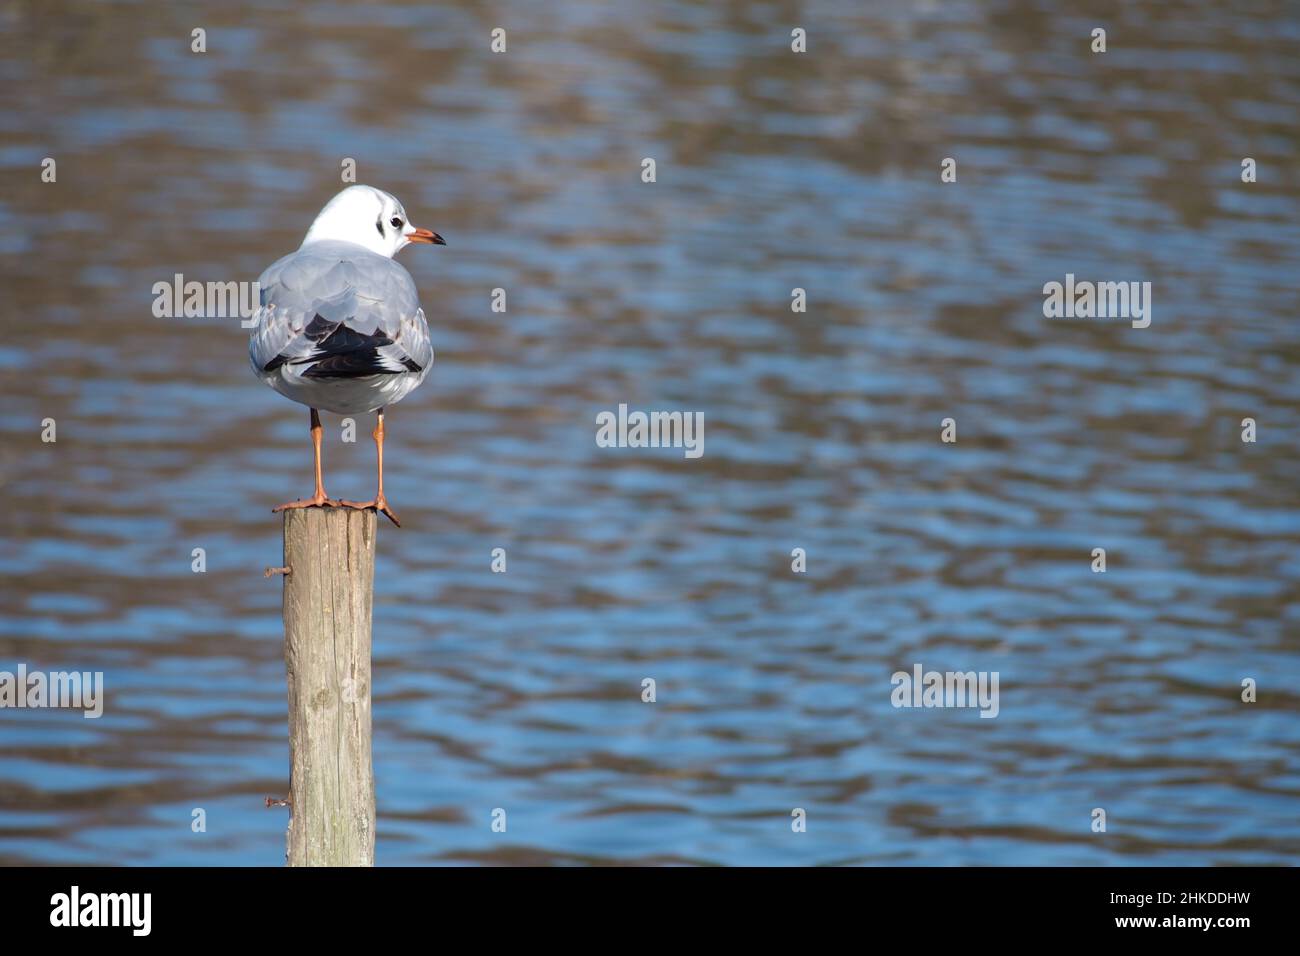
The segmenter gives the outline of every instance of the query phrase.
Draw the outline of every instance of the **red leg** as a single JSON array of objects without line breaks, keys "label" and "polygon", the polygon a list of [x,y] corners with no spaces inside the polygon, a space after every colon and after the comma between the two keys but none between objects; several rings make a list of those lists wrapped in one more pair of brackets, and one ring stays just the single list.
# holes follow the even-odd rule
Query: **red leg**
[{"label": "red leg", "polygon": [[382,407],[378,412],[376,426],[372,436],[376,444],[378,471],[378,482],[377,493],[374,499],[368,502],[355,502],[343,500],[338,503],[342,506],[361,509],[373,508],[388,517],[396,526],[400,527],[400,522],[398,518],[388,505],[383,490],[383,456],[384,426],[384,415]]},{"label": "red leg", "polygon": [[322,436],[322,427],[317,410],[313,408],[310,415],[312,440],[314,451],[315,493],[312,498],[283,504],[273,509],[274,513],[284,510],[317,506],[337,507],[340,503],[329,499],[326,495],[323,487],[321,454]]}]

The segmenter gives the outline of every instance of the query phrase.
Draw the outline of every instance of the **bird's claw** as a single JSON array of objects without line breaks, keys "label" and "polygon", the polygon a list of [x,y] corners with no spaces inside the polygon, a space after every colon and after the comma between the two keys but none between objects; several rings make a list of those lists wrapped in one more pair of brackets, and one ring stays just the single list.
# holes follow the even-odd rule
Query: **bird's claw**
[{"label": "bird's claw", "polygon": [[274,514],[282,511],[312,507],[342,507],[342,501],[330,499],[322,494],[308,499],[299,499],[295,501],[282,504],[272,509]]},{"label": "bird's claw", "polygon": [[360,510],[373,509],[389,518],[395,526],[401,527],[399,518],[390,508],[385,498],[382,495],[371,501],[367,502],[355,502],[341,499],[338,504],[343,507],[351,508]]}]

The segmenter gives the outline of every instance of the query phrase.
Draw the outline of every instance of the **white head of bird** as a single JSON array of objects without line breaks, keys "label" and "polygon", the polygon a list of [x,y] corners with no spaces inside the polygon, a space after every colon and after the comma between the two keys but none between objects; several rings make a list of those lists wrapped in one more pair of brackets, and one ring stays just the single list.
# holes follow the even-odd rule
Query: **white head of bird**
[{"label": "white head of bird", "polygon": [[392,195],[376,188],[359,184],[347,187],[330,200],[314,220],[301,246],[323,240],[339,240],[362,246],[374,253],[390,258],[411,243],[446,245],[441,236],[430,230],[416,227],[411,224],[401,203]]}]

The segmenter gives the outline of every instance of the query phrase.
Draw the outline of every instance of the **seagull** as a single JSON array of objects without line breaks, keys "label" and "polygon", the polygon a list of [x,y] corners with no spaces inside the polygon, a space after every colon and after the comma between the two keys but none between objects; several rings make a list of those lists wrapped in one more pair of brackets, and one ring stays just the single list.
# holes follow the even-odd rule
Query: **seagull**
[{"label": "seagull", "polygon": [[[401,400],[424,380],[434,359],[427,323],[411,275],[392,258],[410,243],[446,245],[437,233],[410,225],[402,204],[389,193],[364,185],[349,185],[318,213],[298,250],[274,262],[260,277],[260,307],[254,314],[249,346],[251,368],[266,384],[289,399],[309,407],[315,469],[315,495],[276,507],[274,512],[316,506],[375,509],[401,527],[385,497],[383,487],[384,408]],[[322,482],[320,409],[342,415],[378,413],[374,431],[378,468],[378,488],[373,501],[357,502],[327,498]]]}]

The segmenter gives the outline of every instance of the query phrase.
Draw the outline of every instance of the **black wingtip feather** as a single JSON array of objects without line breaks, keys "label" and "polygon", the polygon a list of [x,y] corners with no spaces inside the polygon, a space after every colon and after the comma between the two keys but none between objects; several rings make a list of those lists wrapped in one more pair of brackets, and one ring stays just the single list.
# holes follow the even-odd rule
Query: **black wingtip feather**
[{"label": "black wingtip feather", "polygon": [[[284,354],[278,355],[263,368],[264,372],[271,372],[286,364],[310,366],[301,373],[304,378],[343,378],[402,373],[402,369],[396,369],[384,364],[378,348],[394,345],[394,341],[380,330],[369,335],[355,331],[341,322],[332,322],[317,314],[305,329],[304,334],[315,343],[315,350],[307,357],[293,358]],[[423,367],[405,355],[399,360],[405,370],[419,373]]]}]

